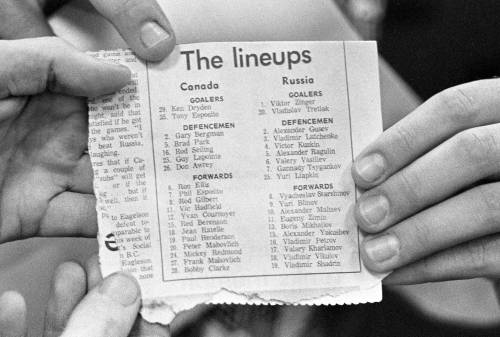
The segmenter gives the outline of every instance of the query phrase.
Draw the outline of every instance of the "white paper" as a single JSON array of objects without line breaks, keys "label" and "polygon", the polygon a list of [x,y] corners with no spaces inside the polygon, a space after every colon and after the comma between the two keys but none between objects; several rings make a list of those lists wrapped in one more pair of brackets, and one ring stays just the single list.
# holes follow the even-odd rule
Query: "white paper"
[{"label": "white paper", "polygon": [[179,45],[168,59],[158,64],[141,62],[129,51],[104,51],[93,54],[105,60],[124,64],[133,71],[132,82],[118,93],[94,100],[89,105],[89,150],[93,167],[99,226],[100,260],[104,276],[119,270],[131,272],[140,281],[143,298],[143,316],[150,321],[169,323],[176,313],[202,303],[295,304],[320,305],[365,303],[382,300],[380,277],[365,270],[360,258],[359,247],[362,236],[350,213],[357,194],[350,172],[353,158],[382,131],[376,43],[371,42],[226,42]]}]

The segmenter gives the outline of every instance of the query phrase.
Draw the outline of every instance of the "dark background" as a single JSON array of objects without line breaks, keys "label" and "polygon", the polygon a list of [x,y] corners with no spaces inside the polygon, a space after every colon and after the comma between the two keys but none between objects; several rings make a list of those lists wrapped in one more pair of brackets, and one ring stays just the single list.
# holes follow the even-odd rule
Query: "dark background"
[{"label": "dark background", "polygon": [[385,16],[381,24],[379,39],[379,50],[384,57],[420,96],[425,99],[446,88],[462,83],[480,79],[500,76],[500,1],[490,0],[388,0]]}]

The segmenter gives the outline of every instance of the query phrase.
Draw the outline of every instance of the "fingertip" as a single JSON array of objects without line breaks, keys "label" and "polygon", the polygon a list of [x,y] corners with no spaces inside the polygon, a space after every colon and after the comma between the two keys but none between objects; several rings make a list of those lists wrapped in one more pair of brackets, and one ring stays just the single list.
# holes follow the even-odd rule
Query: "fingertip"
[{"label": "fingertip", "polygon": [[391,209],[391,202],[384,192],[380,189],[375,189],[361,195],[354,206],[354,219],[360,228],[364,231],[371,234],[377,233],[385,229],[390,225]]},{"label": "fingertip", "polygon": [[74,261],[67,261],[62,263],[56,268],[55,273],[55,278],[65,277],[80,276],[84,274],[84,271],[82,267],[78,262]]},{"label": "fingertip", "polygon": [[128,336],[139,311],[141,302],[140,289],[138,283],[133,276],[127,273],[119,272],[110,275],[103,280],[83,298],[73,312],[66,327],[64,336],[71,336],[75,335],[82,336],[108,337],[109,336],[124,337]]},{"label": "fingertip", "polygon": [[143,24],[140,31],[140,40],[141,42],[140,47],[132,43],[131,46],[139,57],[145,60],[153,62],[159,62],[166,58],[174,49],[176,41],[175,35],[172,29],[154,21],[150,21]]},{"label": "fingertip", "polygon": [[98,289],[99,293],[103,295],[115,303],[120,305],[126,307],[136,304],[140,300],[141,294],[139,283],[131,274],[123,272],[117,272],[106,277],[100,284]]},{"label": "fingertip", "polygon": [[[55,93],[85,97],[94,97],[112,93],[122,88],[130,81],[131,73],[127,67],[114,63],[105,62],[82,52],[60,38],[52,37],[47,37],[27,40],[15,43],[10,47],[25,58],[14,61],[10,71],[16,67],[24,67],[25,74],[21,72],[21,76],[15,77],[19,84],[13,95],[23,96],[36,94],[48,90]],[[34,58],[37,62],[32,61]]]},{"label": "fingertip", "polygon": [[161,61],[169,55],[175,47],[176,39],[173,29],[162,9],[155,0],[128,1],[112,0],[90,0],[98,11],[111,21],[132,50],[142,59],[153,62]]},{"label": "fingertip", "polygon": [[24,298],[21,294],[16,291],[5,291],[0,297],[0,317],[4,316],[5,312],[25,312],[26,308],[26,304]]},{"label": "fingertip", "polygon": [[25,335],[27,329],[26,322],[26,318],[27,312],[26,303],[23,296],[19,293],[15,291],[5,291],[0,297],[0,335],[12,337],[21,337]]},{"label": "fingertip", "polygon": [[114,71],[116,78],[117,86],[119,86],[119,88],[126,86],[131,79],[132,74],[131,70],[127,66],[119,64],[115,70]]},{"label": "fingertip", "polygon": [[85,271],[82,266],[78,263],[73,261],[69,261],[61,264],[57,267],[54,274],[53,283],[53,290],[55,299],[65,301],[67,297],[74,294],[76,290],[83,295],[86,290],[86,275]]},{"label": "fingertip", "polygon": [[141,59],[152,62],[156,63],[162,61],[170,55],[173,50],[175,46],[175,41],[169,42],[171,41],[166,41],[157,46],[152,48],[146,49],[137,50],[136,53]]},{"label": "fingertip", "polygon": [[375,229],[370,226],[367,226],[362,215],[361,216],[359,205],[362,200],[361,198],[357,200],[353,208],[353,216],[355,221],[359,228],[366,232],[370,234],[372,234],[376,233]]},{"label": "fingertip", "polygon": [[382,154],[376,152],[374,153],[369,153],[358,156],[355,160],[352,166],[351,171],[352,176],[354,180],[355,184],[363,189],[369,189],[381,183],[385,178],[387,171],[387,164],[386,160]]},{"label": "fingertip", "polygon": [[20,113],[28,101],[28,97],[23,96],[21,97],[11,97],[5,98],[0,100],[0,122],[3,122],[10,118],[12,118]]},{"label": "fingertip", "polygon": [[368,255],[365,247],[363,243],[361,246],[361,260],[363,261],[363,265],[370,271],[374,273],[384,273],[389,271],[391,270],[386,270],[383,266],[379,264],[374,262]]},{"label": "fingertip", "polygon": [[383,233],[385,234],[365,238],[361,245],[361,250],[360,252],[361,258],[365,266],[370,270],[377,273],[384,273],[392,271],[397,266],[400,250],[400,241],[396,236],[389,233]]},{"label": "fingertip", "polygon": [[375,234],[380,230],[374,226],[373,225],[366,222],[363,215],[361,214],[360,205],[361,201],[362,203],[362,199],[360,197],[354,206],[353,211],[354,220],[358,226],[362,230],[367,233],[371,234]]},{"label": "fingertip", "polygon": [[89,97],[94,97],[102,95],[107,94],[113,93],[123,88],[130,82],[132,73],[130,69],[126,66],[121,64],[111,63],[95,59],[101,65],[95,69],[96,73],[95,79],[96,77],[100,83],[95,83],[98,85],[94,85],[94,92],[89,93]]},{"label": "fingertip", "polygon": [[60,264],[56,269],[53,277],[51,294],[48,303],[44,328],[47,335],[59,335],[63,330],[72,312],[78,303],[84,296],[86,292],[86,285],[85,272],[81,266],[76,262],[71,261]]}]

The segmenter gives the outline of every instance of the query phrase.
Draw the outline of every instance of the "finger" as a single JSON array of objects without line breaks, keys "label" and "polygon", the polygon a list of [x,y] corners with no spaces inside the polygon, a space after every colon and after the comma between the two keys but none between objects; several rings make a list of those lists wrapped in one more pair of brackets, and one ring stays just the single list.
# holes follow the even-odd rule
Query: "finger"
[{"label": "finger", "polygon": [[27,335],[26,312],[26,305],[23,296],[16,292],[12,291],[6,291],[0,298],[0,337],[23,337]]},{"label": "finger", "polygon": [[129,336],[130,337],[170,337],[169,327],[160,324],[156,324],[150,323],[146,321],[139,316],[136,321]]},{"label": "finger", "polygon": [[140,290],[137,281],[130,275],[122,273],[116,273],[106,278],[95,288],[88,293],[76,308],[73,313],[62,336],[63,337],[78,337],[82,336],[105,337],[126,337],[132,327],[137,316],[140,304]]},{"label": "finger", "polygon": [[149,61],[159,61],[165,58],[173,49],[175,45],[175,38],[173,30],[162,10],[155,0],[91,0],[91,2],[96,8],[102,14],[113,23],[129,46],[142,58]]},{"label": "finger", "polygon": [[105,63],[83,53],[72,47],[60,39],[53,37],[9,41],[0,41],[0,65],[0,99],[12,96],[22,96],[38,94],[48,90],[58,93],[62,93],[75,96],[85,96],[92,97],[111,93],[126,85],[130,78],[130,71],[126,67],[114,64]]},{"label": "finger", "polygon": [[93,194],[93,172],[91,163],[89,155],[85,154],[79,159],[77,166],[73,172],[73,175],[70,183],[69,190],[76,193]]},{"label": "finger", "polygon": [[85,269],[86,269],[87,279],[87,286],[89,290],[94,288],[95,287],[101,282],[103,278],[101,272],[99,262],[99,258],[97,254],[93,254],[86,262]]},{"label": "finger", "polygon": [[355,182],[358,186],[367,189],[379,184],[393,174],[410,163],[433,147],[461,131],[475,127],[500,122],[498,107],[500,103],[500,80],[492,79],[473,82],[462,85],[443,91],[430,99],[417,109],[385,132],[374,142],[365,149],[355,160],[352,171]]},{"label": "finger", "polygon": [[498,279],[500,276],[500,235],[497,234],[465,243],[438,253],[396,270],[382,281],[387,285],[404,284],[410,284],[474,278],[479,277],[486,277]]},{"label": "finger", "polygon": [[72,262],[67,262],[62,264],[57,268],[53,279],[51,292],[48,303],[44,329],[44,337],[59,337],[62,333],[70,316],[74,309],[86,293],[86,277],[85,272],[79,264]]},{"label": "finger", "polygon": [[356,205],[354,215],[359,225],[365,230],[372,233],[381,231],[424,208],[434,204],[456,193],[460,190],[482,179],[493,176],[497,173],[500,159],[500,124],[494,124],[463,131],[392,176],[385,182],[363,194]]},{"label": "finger", "polygon": [[500,215],[500,183],[493,183],[476,187],[425,210],[407,219],[376,236],[367,238],[362,244],[361,255],[366,267],[377,272],[387,272],[408,264],[437,252],[471,240],[498,232],[498,219]]},{"label": "finger", "polygon": [[41,8],[39,6],[38,2],[34,1],[4,0],[0,3],[0,38],[5,39],[18,39],[54,35]]},{"label": "finger", "polygon": [[28,101],[28,97],[12,97],[0,100],[0,123],[4,122],[9,119],[18,116],[23,109],[26,105]]},{"label": "finger", "polygon": [[51,237],[56,236],[68,236],[95,237],[97,233],[97,218],[95,206],[95,198],[93,195],[70,192],[63,192],[52,199],[49,203],[48,208],[40,224],[40,228],[37,234],[41,236]]}]

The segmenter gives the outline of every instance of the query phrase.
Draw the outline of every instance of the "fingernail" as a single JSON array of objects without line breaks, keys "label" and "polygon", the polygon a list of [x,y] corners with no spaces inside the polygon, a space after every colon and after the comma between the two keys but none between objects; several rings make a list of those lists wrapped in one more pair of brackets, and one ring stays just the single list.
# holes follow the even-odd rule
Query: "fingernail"
[{"label": "fingernail", "polygon": [[130,276],[126,274],[121,273],[117,273],[109,276],[104,280],[99,289],[99,292],[109,298],[113,301],[120,304],[125,307],[135,303],[139,295],[139,290],[137,284],[134,279]]},{"label": "fingernail", "polygon": [[165,40],[170,39],[170,34],[161,27],[161,26],[154,22],[148,22],[143,25],[141,29],[141,37],[142,41],[147,48],[151,48],[155,46]]},{"label": "fingernail", "polygon": [[360,214],[367,223],[371,225],[377,225],[385,219],[389,211],[389,203],[386,197],[379,195],[371,196],[359,202],[359,210]]},{"label": "fingernail", "polygon": [[387,234],[369,240],[364,242],[364,248],[367,255],[370,260],[380,263],[390,259],[395,256],[399,253],[400,244],[398,238],[391,234]]},{"label": "fingernail", "polygon": [[379,153],[375,153],[359,159],[355,162],[355,169],[357,173],[361,178],[367,182],[373,182],[380,178],[383,174],[385,169],[385,160]]}]

